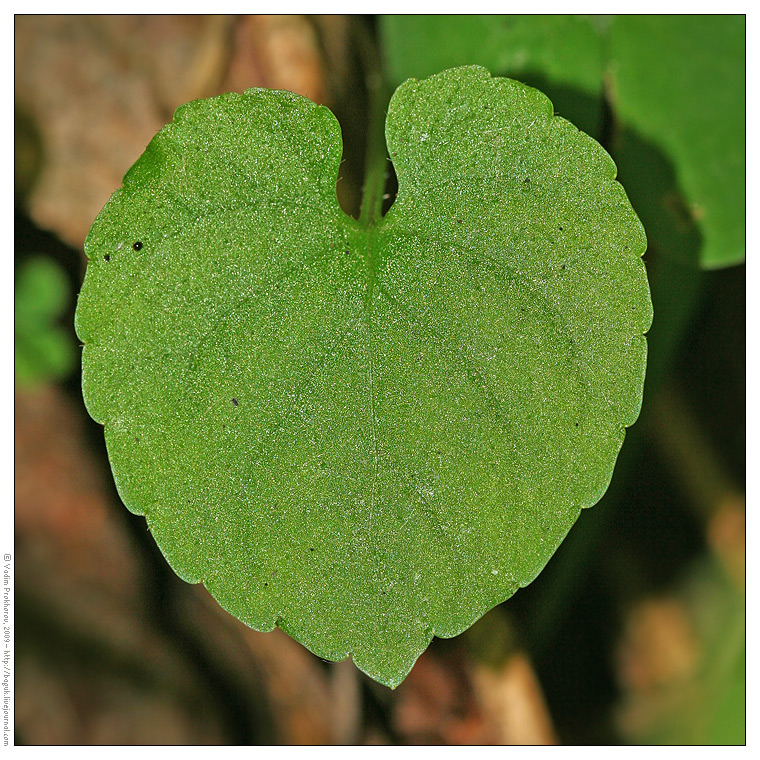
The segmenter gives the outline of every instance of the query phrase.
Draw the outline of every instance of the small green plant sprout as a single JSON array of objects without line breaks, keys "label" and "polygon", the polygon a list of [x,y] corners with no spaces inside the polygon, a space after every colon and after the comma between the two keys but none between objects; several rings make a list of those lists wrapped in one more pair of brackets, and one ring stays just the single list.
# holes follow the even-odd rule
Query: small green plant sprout
[{"label": "small green plant sprout", "polygon": [[360,218],[350,218],[337,203],[336,183],[342,150],[340,127],[330,111],[292,93],[254,89],[189,103],[157,134],[98,217],[85,243],[89,263],[75,318],[83,349],[83,393],[89,413],[102,424],[119,494],[129,509],[143,515],[169,563],[185,581],[204,584],[225,609],[256,630],[282,629],[328,661],[352,657],[359,669],[392,688],[401,682],[434,636],[454,637],[537,576],[584,508],[595,504],[606,490],[625,433],[639,413],[652,311],[644,264],[645,234],[616,178],[615,164],[595,141],[558,116],[543,93],[479,67],[462,67],[400,85],[389,103],[384,138],[398,178],[398,194],[388,213],[381,215],[387,160],[381,133],[371,146]]}]

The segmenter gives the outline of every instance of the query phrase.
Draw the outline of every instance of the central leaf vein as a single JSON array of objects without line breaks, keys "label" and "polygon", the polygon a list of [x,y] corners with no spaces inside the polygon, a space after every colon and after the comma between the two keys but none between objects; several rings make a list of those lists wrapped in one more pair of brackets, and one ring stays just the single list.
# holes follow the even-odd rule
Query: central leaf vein
[{"label": "central leaf vein", "polygon": [[373,518],[379,463],[379,453],[377,437],[377,430],[374,371],[373,352],[371,335],[371,331],[367,331],[370,336],[369,341],[369,375],[370,397],[370,424],[373,452],[373,470],[370,497],[369,528],[371,534],[373,527]]}]

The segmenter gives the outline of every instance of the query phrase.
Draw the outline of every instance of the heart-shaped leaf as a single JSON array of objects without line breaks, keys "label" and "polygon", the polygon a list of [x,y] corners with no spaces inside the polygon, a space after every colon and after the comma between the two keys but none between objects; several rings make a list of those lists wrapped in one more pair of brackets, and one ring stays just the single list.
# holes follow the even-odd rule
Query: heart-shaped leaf
[{"label": "heart-shaped leaf", "polygon": [[377,224],[361,225],[341,211],[334,193],[342,147],[338,123],[328,110],[290,93],[255,90],[189,103],[155,138],[94,223],[86,243],[89,264],[77,311],[77,332],[84,343],[83,388],[89,412],[102,423],[120,496],[131,510],[145,516],[164,554],[181,578],[203,583],[227,610],[259,631],[278,625],[320,656],[334,661],[352,655],[358,667],[385,684],[397,686],[434,635],[453,637],[538,574],[584,507],[593,505],[606,489],[626,427],[635,421],[640,407],[651,306],[643,262],[644,233],[615,177],[614,163],[594,141],[557,116],[542,93],[469,66],[401,86],[391,100],[385,133],[400,185],[395,205]]}]

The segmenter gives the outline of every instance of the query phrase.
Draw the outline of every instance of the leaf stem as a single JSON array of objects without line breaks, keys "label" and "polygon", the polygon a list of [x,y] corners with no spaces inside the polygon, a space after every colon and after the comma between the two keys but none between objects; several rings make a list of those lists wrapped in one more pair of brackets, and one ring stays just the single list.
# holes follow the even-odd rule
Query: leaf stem
[{"label": "leaf stem", "polygon": [[366,228],[373,227],[381,218],[387,174],[387,155],[384,130],[386,110],[389,99],[388,89],[382,75],[378,50],[371,37],[369,29],[359,29],[356,36],[365,71],[366,83],[369,106],[366,155],[365,160],[365,176],[359,220],[360,225]]}]

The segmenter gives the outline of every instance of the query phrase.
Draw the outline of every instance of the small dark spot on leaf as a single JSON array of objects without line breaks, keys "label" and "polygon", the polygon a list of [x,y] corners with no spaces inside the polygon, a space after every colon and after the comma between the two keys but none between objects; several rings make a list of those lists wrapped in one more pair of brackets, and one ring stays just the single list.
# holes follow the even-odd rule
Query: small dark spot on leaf
[{"label": "small dark spot on leaf", "polygon": [[140,241],[136,241],[132,246],[135,251],[139,251],[143,248],[143,243]]},{"label": "small dark spot on leaf", "polygon": [[347,255],[351,254],[350,253],[350,249],[347,249],[343,252]]},{"label": "small dark spot on leaf", "polygon": [[462,224],[462,219],[458,218],[456,219],[458,220],[456,220],[458,224]]},{"label": "small dark spot on leaf", "polygon": [[264,586],[268,586],[268,582],[264,582]]},{"label": "small dark spot on leaf", "polygon": [[109,254],[105,254],[103,258],[104,258],[105,261],[110,261],[110,256]]},{"label": "small dark spot on leaf", "polygon": [[579,425],[579,424],[577,421],[575,424],[575,427],[578,427]]},{"label": "small dark spot on leaf", "polygon": [[558,227],[561,232],[563,230],[563,226],[559,225],[559,227]]},{"label": "small dark spot on leaf", "polygon": [[239,402],[237,398],[233,397],[231,400],[232,405],[236,407],[239,406]]},{"label": "small dark spot on leaf", "polygon": [[309,547],[309,551],[313,552],[315,550],[314,547]]},{"label": "small dark spot on leaf", "polygon": [[530,183],[530,179],[531,178],[527,177],[523,179],[524,184],[528,184]]},{"label": "small dark spot on leaf", "polygon": [[562,271],[563,270],[567,270],[565,269],[567,268],[565,263],[564,262],[561,266]]},{"label": "small dark spot on leaf", "polygon": [[393,157],[397,156],[397,152],[394,151],[392,154],[392,156],[395,156]]},{"label": "small dark spot on leaf", "polygon": [[486,104],[483,106],[484,110],[489,110],[490,108],[491,107],[487,104]]},{"label": "small dark spot on leaf", "polygon": [[221,426],[223,429],[226,428],[226,424],[224,423],[223,422]]},{"label": "small dark spot on leaf", "polygon": [[140,442],[140,438],[139,437],[135,437],[135,443],[139,443]]}]

